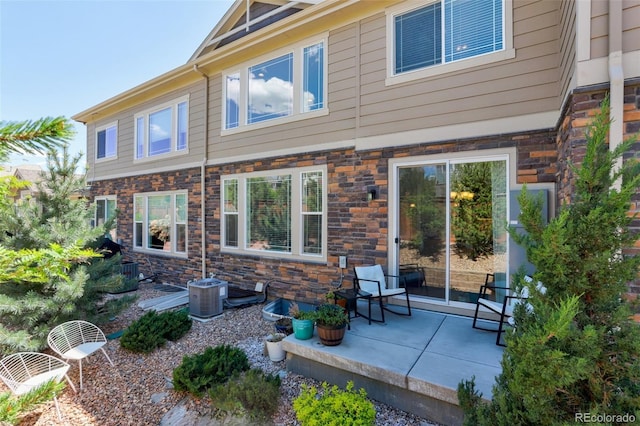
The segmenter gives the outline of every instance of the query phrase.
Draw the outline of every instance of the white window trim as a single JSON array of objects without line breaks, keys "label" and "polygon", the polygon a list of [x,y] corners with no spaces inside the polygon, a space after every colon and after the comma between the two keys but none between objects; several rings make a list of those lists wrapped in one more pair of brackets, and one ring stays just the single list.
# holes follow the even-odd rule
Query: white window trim
[{"label": "white window trim", "polygon": [[513,46],[513,0],[504,0],[503,7],[503,30],[504,42],[502,50],[455,61],[406,72],[399,74],[394,74],[395,43],[394,20],[396,16],[435,2],[436,1],[424,1],[419,4],[412,2],[388,8],[386,12],[386,42],[387,74],[385,85],[390,86],[425,78],[437,77],[446,74],[515,58],[516,52]]},{"label": "white window trim", "polygon": [[[134,115],[133,158],[134,162],[139,162],[152,161],[163,158],[172,157],[188,154],[189,150],[190,109],[189,100],[190,96],[188,94],[177,98],[139,112]],[[149,136],[148,132],[149,124],[149,115],[160,111],[170,107],[171,108],[172,116],[171,143],[171,148],[170,152],[151,156],[148,153]],[[178,136],[178,104],[186,102],[187,113],[186,144],[186,148],[181,150],[177,150]],[[145,122],[144,141],[144,149],[143,156],[138,158],[137,153],[138,139],[137,141],[138,129],[138,119],[143,117]]]},{"label": "white window trim", "polygon": [[[137,193],[133,194],[132,238],[133,237],[132,243],[133,251],[142,253],[175,257],[188,258],[189,237],[188,233],[189,225],[189,214],[188,210],[189,198],[187,190],[177,190],[173,191],[164,191]],[[175,251],[175,247],[174,240],[171,240],[171,249],[167,251],[163,250],[147,248],[145,243],[148,239],[149,228],[148,221],[148,196],[162,196],[171,195],[173,204],[172,217],[172,235],[176,235],[175,228],[177,223],[176,219],[175,196],[180,194],[186,195],[187,205],[187,216],[185,224],[186,228],[186,239],[185,244],[186,252],[181,252]],[[136,197],[144,197],[144,216],[142,230],[142,247],[136,246],[136,222],[135,218],[136,206]]]},{"label": "white window trim", "polygon": [[[328,32],[315,37],[309,38],[286,48],[270,52],[269,54],[257,57],[222,72],[222,98],[221,135],[223,136],[250,130],[254,130],[321,116],[329,115],[328,99]],[[248,87],[248,69],[253,66],[279,57],[293,52],[293,67],[294,85],[293,110],[291,115],[258,122],[251,124],[247,124]],[[303,107],[303,52],[305,48],[319,43],[323,43],[323,52],[324,78],[323,92],[324,106],[320,109],[304,112]],[[235,128],[226,129],[226,106],[227,92],[226,77],[232,74],[240,74],[240,91],[238,97],[240,102],[239,109],[239,125]]]},{"label": "white window trim", "polygon": [[[95,145],[94,150],[95,148],[94,158],[96,163],[101,162],[116,160],[118,159],[118,120],[95,128]],[[106,156],[102,158],[98,158],[98,132],[105,131],[111,127],[115,127],[116,131],[116,145],[115,154],[111,156]]]},{"label": "white window trim", "polygon": [[[104,195],[102,196],[98,196],[94,197],[94,205],[95,205],[93,218],[94,222],[94,227],[98,226],[97,221],[98,221],[97,214],[97,202],[100,201],[106,201],[104,202],[113,201],[115,204],[115,209],[117,209],[117,195]],[[113,230],[109,231],[113,241],[116,241],[117,237],[117,225]],[[105,216],[105,222],[107,219]]]},{"label": "white window trim", "polygon": [[[220,220],[221,224],[221,252],[240,254],[258,255],[264,257],[317,262],[327,262],[328,226],[328,199],[327,166],[315,166],[281,169],[248,173],[234,174],[221,176],[221,184],[220,205],[224,206],[224,182],[227,180],[238,179],[238,247],[225,246],[225,215],[221,214]],[[252,249],[246,246],[246,214],[247,210],[246,199],[246,182],[248,178],[275,176],[273,175],[291,175],[291,198],[292,212],[291,216],[292,244],[291,253]],[[322,189],[323,193],[322,208],[322,230],[323,236],[321,244],[321,254],[315,254],[303,253],[303,215],[301,202],[302,198],[302,174],[306,172],[313,172],[320,171],[323,175]]]}]

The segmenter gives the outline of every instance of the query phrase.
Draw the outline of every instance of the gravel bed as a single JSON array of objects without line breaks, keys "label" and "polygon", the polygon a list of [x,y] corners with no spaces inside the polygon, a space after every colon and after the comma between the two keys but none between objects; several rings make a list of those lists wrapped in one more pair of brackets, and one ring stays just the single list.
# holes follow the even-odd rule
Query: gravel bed
[{"label": "gravel bed", "polygon": [[[149,354],[136,354],[120,348],[119,339],[109,340],[105,348],[115,366],[111,367],[101,353],[96,353],[83,363],[84,390],[76,394],[68,386],[58,399],[63,418],[62,422],[58,421],[53,403],[47,404],[25,418],[21,425],[97,425],[101,426],[150,425],[191,425],[195,422],[177,423],[162,419],[174,406],[183,405],[191,416],[197,416],[202,420],[197,424],[214,424],[209,417],[210,407],[208,398],[196,399],[173,390],[171,384],[172,371],[181,363],[183,356],[203,352],[206,347],[222,344],[233,344],[245,350],[253,367],[258,367],[269,373],[278,373],[282,376],[281,397],[278,411],[273,417],[273,425],[298,425],[291,403],[298,396],[301,383],[320,385],[317,381],[286,371],[285,361],[272,362],[264,352],[263,338],[274,331],[274,323],[263,319],[261,314],[262,304],[244,308],[225,310],[223,314],[207,322],[194,321],[188,334],[176,342],[171,342]],[[138,301],[169,294],[156,289],[154,283],[142,283],[135,294],[139,299],[113,321],[101,326],[106,335],[121,331],[145,312],[136,305]],[[376,425],[436,425],[423,419],[374,401],[377,414]],[[76,386],[80,383],[77,365],[74,361],[68,375]]]}]

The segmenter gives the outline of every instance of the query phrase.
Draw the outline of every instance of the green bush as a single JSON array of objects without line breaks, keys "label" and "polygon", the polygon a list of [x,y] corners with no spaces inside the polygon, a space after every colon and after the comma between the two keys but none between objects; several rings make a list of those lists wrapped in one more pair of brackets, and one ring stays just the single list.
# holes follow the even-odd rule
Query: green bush
[{"label": "green bush", "polygon": [[252,369],[223,384],[215,385],[209,392],[213,407],[222,414],[243,415],[254,421],[265,421],[275,413],[279,404],[281,379],[278,375],[265,374],[261,369]]},{"label": "green bush", "polygon": [[214,385],[227,382],[233,375],[250,369],[249,362],[246,353],[241,349],[228,345],[221,345],[214,348],[210,347],[206,348],[203,353],[190,356],[184,356],[181,364],[173,372],[173,384],[176,391],[186,391],[198,397],[200,397],[205,390],[209,389]]},{"label": "green bush", "polygon": [[[519,219],[526,234],[509,229],[514,240],[525,248],[528,260],[535,268],[533,282],[541,281],[547,289],[545,293],[537,292],[514,311],[515,327],[505,334],[506,348],[501,362],[502,370],[493,387],[491,402],[484,402],[473,380],[461,382],[458,389],[460,405],[465,414],[465,425],[563,425],[576,423],[580,413],[609,418],[640,417],[640,327],[631,320],[631,305],[623,295],[629,290],[627,284],[637,278],[640,271],[640,256],[622,255],[637,245],[639,234],[633,231],[633,217],[628,214],[640,188],[640,163],[629,155],[637,136],[614,147],[608,144],[610,123],[607,98],[586,132],[585,153],[580,166],[570,165],[575,180],[571,203],[563,205],[558,215],[545,224],[542,213],[543,199],[523,193],[520,197],[521,212]],[[520,289],[525,285],[522,272],[513,276],[514,289]],[[622,168],[615,165],[623,157]]]},{"label": "green bush", "polygon": [[159,314],[154,311],[150,311],[141,317],[125,330],[120,340],[120,344],[124,348],[134,352],[150,353],[157,348],[162,346],[168,340],[175,341],[182,337],[190,330],[192,323],[186,310],[181,310],[177,311],[169,311]]},{"label": "green bush", "polygon": [[373,403],[366,398],[366,391],[362,388],[356,393],[353,381],[349,381],[344,391],[334,385],[330,387],[326,382],[322,384],[322,394],[318,397],[318,389],[313,386],[309,387],[303,384],[301,394],[293,401],[293,407],[297,418],[303,426],[369,426],[374,424],[376,413]]},{"label": "green bush", "polygon": [[66,386],[66,382],[57,382],[54,380],[49,380],[43,384],[30,390],[30,391],[17,397],[10,392],[4,392],[0,393],[0,425],[12,425],[21,424],[24,417],[44,403],[53,399],[56,394],[61,392]]}]

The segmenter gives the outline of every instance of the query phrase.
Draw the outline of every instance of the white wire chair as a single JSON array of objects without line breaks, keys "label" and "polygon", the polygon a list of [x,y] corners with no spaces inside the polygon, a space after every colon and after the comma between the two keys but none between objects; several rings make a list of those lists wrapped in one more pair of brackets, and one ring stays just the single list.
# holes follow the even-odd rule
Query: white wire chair
[{"label": "white wire chair", "polygon": [[79,365],[80,379],[80,390],[83,390],[82,360],[100,349],[111,365],[114,365],[103,347],[107,341],[103,332],[95,325],[86,321],[78,320],[74,320],[59,325],[50,331],[48,338],[48,343],[50,348],[66,360],[77,360]]},{"label": "white wire chair", "polygon": [[[41,353],[31,352],[20,352],[6,357],[0,360],[0,378],[8,387],[14,395],[19,396],[27,393],[53,379],[58,382],[64,377],[76,393],[76,388],[66,374],[70,367],[69,364],[53,356]],[[54,395],[54,400],[58,418],[62,419],[56,395]]]}]

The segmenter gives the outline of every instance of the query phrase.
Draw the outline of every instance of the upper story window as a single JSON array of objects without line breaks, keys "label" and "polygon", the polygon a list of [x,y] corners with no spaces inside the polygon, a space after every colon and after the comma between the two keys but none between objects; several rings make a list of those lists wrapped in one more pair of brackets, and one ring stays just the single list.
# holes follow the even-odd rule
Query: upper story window
[{"label": "upper story window", "polygon": [[222,250],[236,250],[270,256],[304,259],[326,259],[326,231],[327,225],[326,202],[326,169],[304,168],[237,175],[223,177],[222,212]]},{"label": "upper story window", "polygon": [[139,159],[180,152],[186,150],[188,145],[188,95],[173,101],[135,115],[135,158]]},{"label": "upper story window", "polygon": [[224,129],[228,130],[287,117],[300,116],[307,113],[325,108],[326,86],[326,62],[325,41],[302,44],[283,54],[257,63],[245,64],[240,68],[225,73],[224,84]]},{"label": "upper story window", "polygon": [[173,191],[171,192],[157,192],[145,194],[135,194],[134,199],[134,247],[138,249],[160,251],[186,255],[187,247],[187,191]]},{"label": "upper story window", "polygon": [[117,156],[117,123],[115,122],[104,126],[98,127],[96,130],[96,159],[103,159]]},{"label": "upper story window", "polygon": [[[434,68],[433,72],[418,77],[453,71],[461,68],[513,57],[512,42],[507,38],[511,36],[512,21],[511,0],[439,0],[428,2],[417,8],[394,9],[387,15],[390,41],[388,45],[390,77],[400,76],[406,73]],[[478,59],[459,66],[448,66],[457,62],[473,58]],[[501,53],[493,58],[488,54]]]}]

